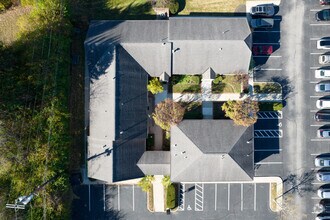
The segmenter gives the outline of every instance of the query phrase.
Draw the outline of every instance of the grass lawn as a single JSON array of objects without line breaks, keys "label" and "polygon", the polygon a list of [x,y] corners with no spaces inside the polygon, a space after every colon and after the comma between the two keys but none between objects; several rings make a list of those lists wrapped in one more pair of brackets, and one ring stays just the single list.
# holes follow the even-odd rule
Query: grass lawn
[{"label": "grass lawn", "polygon": [[260,82],[262,83],[257,82],[259,83],[254,83],[254,92],[257,93],[267,93],[265,94],[272,93],[280,93],[282,92],[282,88],[280,84],[279,83],[267,82]]},{"label": "grass lawn", "polygon": [[261,102],[257,103],[259,104],[259,111],[278,111],[282,110],[283,106],[284,105],[280,102]]},{"label": "grass lawn", "polygon": [[200,87],[201,80],[201,76],[187,75],[174,75],[171,77],[172,91],[174,93],[201,93],[201,85]]},{"label": "grass lawn", "polygon": [[276,198],[278,197],[277,192],[277,186],[276,188],[277,184],[275,183],[271,183],[271,203],[270,208],[272,211],[276,211],[277,209],[276,210],[277,205],[275,199]]},{"label": "grass lawn", "polygon": [[241,83],[237,82],[237,81],[233,75],[219,75],[213,80],[212,85],[212,93],[240,93],[241,91]]},{"label": "grass lawn", "polygon": [[166,191],[166,208],[171,209],[175,208],[176,204],[176,189],[174,185],[172,184],[168,186],[165,191]]},{"label": "grass lawn", "polygon": [[[179,12],[179,15],[186,15],[192,13],[200,13],[198,12],[205,13],[229,13],[234,12],[236,11],[238,6],[243,5],[245,5],[246,1],[247,0],[230,0],[232,1],[224,0],[202,0],[204,1],[198,0],[178,0],[180,4],[180,8],[182,11]],[[185,4],[183,10],[181,9],[182,7],[182,3],[180,2],[185,2]]]},{"label": "grass lawn", "polygon": [[203,118],[202,109],[202,103],[200,102],[193,102],[187,103],[181,102],[180,104],[185,107],[185,110],[184,119],[201,119]]}]

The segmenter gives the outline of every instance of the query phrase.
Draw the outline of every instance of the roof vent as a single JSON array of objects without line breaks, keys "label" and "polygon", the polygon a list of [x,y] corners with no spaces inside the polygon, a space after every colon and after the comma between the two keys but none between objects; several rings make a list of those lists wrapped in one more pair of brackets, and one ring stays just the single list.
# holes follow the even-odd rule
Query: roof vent
[{"label": "roof vent", "polygon": [[187,151],[182,151],[181,154],[185,154],[186,152]]}]

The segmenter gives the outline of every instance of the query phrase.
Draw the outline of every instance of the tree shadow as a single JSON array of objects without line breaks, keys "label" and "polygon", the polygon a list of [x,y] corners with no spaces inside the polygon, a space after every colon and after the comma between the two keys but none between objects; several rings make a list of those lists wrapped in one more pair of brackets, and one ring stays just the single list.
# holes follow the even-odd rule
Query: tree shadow
[{"label": "tree shadow", "polygon": [[279,83],[282,87],[282,97],[283,101],[284,101],[290,97],[290,96],[294,91],[294,87],[288,77],[280,76],[275,76],[270,79],[274,82],[275,82]]},{"label": "tree shadow", "polygon": [[178,0],[176,1],[180,4],[179,5],[178,13],[184,10],[184,9],[186,5],[186,0]]}]

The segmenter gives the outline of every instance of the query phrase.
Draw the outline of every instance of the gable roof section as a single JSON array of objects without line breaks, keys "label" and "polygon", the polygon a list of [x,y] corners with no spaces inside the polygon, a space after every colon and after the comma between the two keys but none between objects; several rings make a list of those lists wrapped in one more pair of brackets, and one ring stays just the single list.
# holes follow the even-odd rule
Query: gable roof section
[{"label": "gable roof section", "polygon": [[142,170],[145,175],[170,175],[170,151],[146,151],[142,156],[138,162],[137,164],[140,169]]},{"label": "gable roof section", "polygon": [[253,143],[248,144],[245,142],[252,137],[253,127],[247,127],[235,126],[231,120],[184,120],[179,125],[171,127],[171,180],[175,182],[206,182],[229,181],[251,181],[254,175],[253,162]]}]

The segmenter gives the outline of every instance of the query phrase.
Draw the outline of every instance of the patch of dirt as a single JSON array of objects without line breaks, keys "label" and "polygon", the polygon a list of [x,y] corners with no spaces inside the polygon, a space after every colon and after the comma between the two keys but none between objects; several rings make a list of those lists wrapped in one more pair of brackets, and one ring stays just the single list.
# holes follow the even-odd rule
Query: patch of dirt
[{"label": "patch of dirt", "polygon": [[15,41],[17,38],[17,36],[19,28],[17,24],[17,22],[20,17],[29,13],[31,9],[32,8],[28,7],[16,6],[18,7],[13,7],[7,10],[3,13],[0,13],[0,39],[4,44],[8,45]]}]

